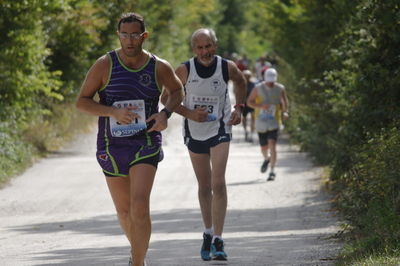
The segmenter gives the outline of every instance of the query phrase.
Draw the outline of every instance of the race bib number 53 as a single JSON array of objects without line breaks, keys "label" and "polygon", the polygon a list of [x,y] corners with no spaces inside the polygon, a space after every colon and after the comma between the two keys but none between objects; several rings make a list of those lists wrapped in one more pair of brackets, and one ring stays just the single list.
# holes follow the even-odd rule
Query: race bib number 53
[{"label": "race bib number 53", "polygon": [[119,124],[113,117],[110,117],[110,129],[112,137],[122,137],[133,136],[138,132],[146,129],[145,114],[145,105],[144,100],[127,100],[125,101],[118,101],[113,103],[113,107],[119,108],[136,107],[136,109],[131,111],[141,116],[132,121],[132,123],[123,125]]}]

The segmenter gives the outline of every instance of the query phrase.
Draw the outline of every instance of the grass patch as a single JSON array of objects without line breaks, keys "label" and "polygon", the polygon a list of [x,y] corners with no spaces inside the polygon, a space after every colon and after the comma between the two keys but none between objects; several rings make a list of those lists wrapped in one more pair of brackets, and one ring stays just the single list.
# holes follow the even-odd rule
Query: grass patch
[{"label": "grass patch", "polygon": [[358,257],[353,257],[353,248],[349,246],[346,246],[343,252],[342,257],[337,263],[338,266],[349,266],[347,265],[356,266],[396,266],[400,265],[400,254],[399,250],[395,250],[390,252],[388,251],[378,254],[366,255]]},{"label": "grass patch", "polygon": [[18,128],[10,122],[6,122],[0,123],[0,186],[4,186],[11,178],[22,173],[38,159],[46,156],[49,152],[57,150],[79,133],[87,132],[95,124],[95,117],[83,114],[77,111],[74,105],[70,104],[56,105],[52,111],[51,115],[38,117],[31,122],[23,132],[19,132],[14,128]]}]

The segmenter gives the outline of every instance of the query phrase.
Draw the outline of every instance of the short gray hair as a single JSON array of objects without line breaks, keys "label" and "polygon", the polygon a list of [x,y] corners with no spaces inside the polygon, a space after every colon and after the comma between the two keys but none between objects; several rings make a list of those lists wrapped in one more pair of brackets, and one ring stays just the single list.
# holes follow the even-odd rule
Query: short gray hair
[{"label": "short gray hair", "polygon": [[216,34],[214,30],[210,28],[201,28],[199,29],[198,29],[192,34],[191,39],[191,46],[193,49],[194,45],[194,40],[198,35],[203,34],[208,35],[211,39],[214,44],[217,44],[218,38],[217,40]]}]

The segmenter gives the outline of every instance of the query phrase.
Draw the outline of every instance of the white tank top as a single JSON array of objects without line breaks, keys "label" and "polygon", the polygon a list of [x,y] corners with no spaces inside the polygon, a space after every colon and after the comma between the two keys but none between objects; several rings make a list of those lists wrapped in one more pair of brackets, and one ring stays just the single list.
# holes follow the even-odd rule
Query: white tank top
[{"label": "white tank top", "polygon": [[231,112],[231,105],[228,93],[228,85],[223,78],[221,57],[217,56],[217,64],[215,72],[211,77],[204,79],[200,77],[197,73],[194,61],[194,57],[190,59],[190,72],[185,87],[185,97],[182,104],[189,109],[193,110],[198,106],[203,106],[207,107],[208,115],[208,121],[204,122],[198,122],[185,118],[183,122],[183,136],[192,138],[201,141],[206,140],[217,135],[231,133],[231,126],[227,126]]}]

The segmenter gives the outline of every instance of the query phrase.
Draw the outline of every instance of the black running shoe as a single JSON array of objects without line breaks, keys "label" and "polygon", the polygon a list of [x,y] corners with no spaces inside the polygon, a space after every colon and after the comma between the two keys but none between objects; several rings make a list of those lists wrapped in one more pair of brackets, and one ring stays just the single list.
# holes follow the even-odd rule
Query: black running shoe
[{"label": "black running shoe", "polygon": [[269,161],[270,160],[264,160],[264,161],[261,167],[261,173],[265,173],[268,167]]},{"label": "black running shoe", "polygon": [[224,250],[224,243],[222,239],[216,238],[211,246],[211,251],[213,256],[213,260],[227,261],[227,255]]},{"label": "black running shoe", "polygon": [[211,235],[204,233],[203,234],[203,243],[201,249],[201,257],[204,261],[208,261],[211,260],[210,253],[211,249],[211,245],[212,237]]},{"label": "black running shoe", "polygon": [[272,171],[269,175],[269,178],[268,176],[267,181],[271,181],[275,180],[276,174],[273,172]]}]

